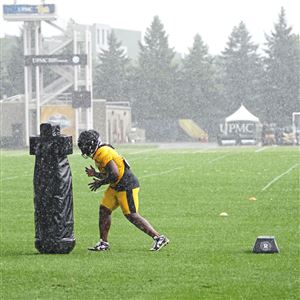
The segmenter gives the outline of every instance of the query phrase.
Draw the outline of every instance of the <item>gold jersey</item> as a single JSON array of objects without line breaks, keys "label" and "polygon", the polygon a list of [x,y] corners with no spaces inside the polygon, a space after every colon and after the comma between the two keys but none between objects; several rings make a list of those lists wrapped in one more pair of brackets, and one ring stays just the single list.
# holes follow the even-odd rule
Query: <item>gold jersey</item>
[{"label": "gold jersey", "polygon": [[131,171],[129,166],[123,157],[113,148],[109,145],[101,145],[96,151],[93,157],[96,166],[101,173],[106,173],[105,168],[112,159],[117,166],[119,172],[118,179],[115,183],[111,184],[110,183],[110,187],[115,189],[119,191],[131,190],[131,189],[139,187],[139,183],[137,179]]},{"label": "gold jersey", "polygon": [[110,185],[113,187],[117,185],[121,179],[123,177],[125,168],[124,159],[121,155],[118,154],[116,150],[110,147],[105,145],[98,148],[93,157],[93,159],[95,162],[96,167],[98,168],[101,173],[105,173],[105,168],[108,163],[112,160],[114,161],[118,168],[119,174],[117,182]]}]

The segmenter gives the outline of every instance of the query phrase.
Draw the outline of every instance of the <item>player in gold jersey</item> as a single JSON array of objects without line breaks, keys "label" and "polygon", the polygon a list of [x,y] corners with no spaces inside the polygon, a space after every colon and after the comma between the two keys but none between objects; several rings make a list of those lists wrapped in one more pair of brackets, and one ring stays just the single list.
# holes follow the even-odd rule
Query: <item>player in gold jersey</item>
[{"label": "player in gold jersey", "polygon": [[93,182],[89,183],[89,187],[91,191],[95,191],[103,185],[109,185],[105,192],[100,205],[99,212],[99,224],[100,240],[96,245],[87,249],[94,251],[104,251],[110,249],[108,241],[108,235],[111,224],[111,214],[116,208],[120,206],[125,217],[138,228],[153,238],[154,244],[150,250],[154,251],[158,251],[170,242],[168,238],[158,233],[146,219],[139,214],[139,203],[138,194],[140,185],[137,178],[132,172],[129,165],[125,159],[109,144],[102,143],[98,132],[94,130],[82,131],[77,142],[84,158],[91,158],[95,161],[95,165],[99,172],[92,166],[85,169],[86,173],[89,177],[93,177]]}]

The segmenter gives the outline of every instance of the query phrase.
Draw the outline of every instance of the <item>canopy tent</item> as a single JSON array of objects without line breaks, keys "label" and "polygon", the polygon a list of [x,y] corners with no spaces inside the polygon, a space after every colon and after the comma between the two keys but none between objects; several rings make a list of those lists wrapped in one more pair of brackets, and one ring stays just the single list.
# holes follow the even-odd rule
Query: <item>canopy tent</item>
[{"label": "canopy tent", "polygon": [[245,121],[248,122],[255,122],[259,123],[260,122],[258,118],[248,111],[244,105],[242,103],[240,107],[236,112],[235,112],[226,118],[225,117],[225,121],[226,123],[231,122]]}]

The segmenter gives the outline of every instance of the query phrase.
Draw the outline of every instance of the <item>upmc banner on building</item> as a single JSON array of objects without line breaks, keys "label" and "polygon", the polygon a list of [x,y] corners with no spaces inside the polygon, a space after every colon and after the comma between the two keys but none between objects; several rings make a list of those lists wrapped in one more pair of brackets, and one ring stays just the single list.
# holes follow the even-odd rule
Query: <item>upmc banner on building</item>
[{"label": "upmc banner on building", "polygon": [[31,5],[21,4],[16,4],[12,5],[3,5],[3,17],[5,20],[12,21],[21,21],[46,20],[55,20],[56,18],[56,12],[55,5],[53,4]]},{"label": "upmc banner on building", "polygon": [[32,66],[51,65],[86,65],[87,63],[87,55],[85,54],[75,54],[71,55],[25,55],[24,60],[25,66]]},{"label": "upmc banner on building", "polygon": [[52,125],[60,125],[61,131],[62,134],[69,135],[73,136],[74,139],[75,135],[75,112],[72,106],[66,105],[55,106],[53,105],[46,105],[41,107],[41,123],[49,123]]},{"label": "upmc banner on building", "polygon": [[55,5],[53,4],[33,5],[19,4],[21,5],[18,4],[14,5],[3,5],[3,13],[4,15],[15,14],[51,14],[55,13]]}]

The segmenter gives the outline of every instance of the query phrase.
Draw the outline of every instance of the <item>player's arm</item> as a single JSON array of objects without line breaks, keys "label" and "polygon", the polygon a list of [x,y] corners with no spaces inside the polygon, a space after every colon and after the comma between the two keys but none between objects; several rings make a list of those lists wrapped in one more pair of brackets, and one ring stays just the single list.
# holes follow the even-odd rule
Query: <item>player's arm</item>
[{"label": "player's arm", "polygon": [[107,174],[104,172],[97,172],[94,167],[90,165],[90,168],[86,167],[85,170],[85,171],[87,175],[87,176],[91,177],[95,177],[99,179],[103,179],[107,177]]},{"label": "player's arm", "polygon": [[113,160],[110,160],[105,167],[105,170],[107,175],[105,178],[97,179],[95,179],[95,177],[93,182],[88,184],[91,191],[95,191],[103,185],[115,183],[118,179],[119,175],[119,171],[117,166]]}]

